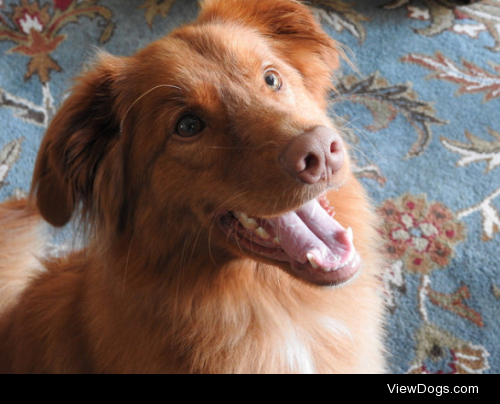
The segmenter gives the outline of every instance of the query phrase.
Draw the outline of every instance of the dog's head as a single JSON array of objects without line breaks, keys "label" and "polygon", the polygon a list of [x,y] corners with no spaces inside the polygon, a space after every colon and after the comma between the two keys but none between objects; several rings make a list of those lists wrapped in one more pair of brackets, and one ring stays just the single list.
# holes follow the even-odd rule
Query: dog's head
[{"label": "dog's head", "polygon": [[327,96],[332,87],[332,74],[338,64],[338,50],[335,42],[326,35],[305,6],[294,0],[205,0],[197,22],[181,28],[129,58],[117,58],[102,54],[94,69],[82,76],[54,119],[42,144],[35,170],[32,193],[43,216],[54,226],[63,226],[70,220],[75,210],[81,208],[84,219],[109,238],[118,238],[127,233],[153,238],[158,252],[163,250],[162,243],[186,243],[190,238],[234,257],[246,256],[278,265],[293,275],[316,284],[338,284],[350,279],[357,271],[359,259],[352,242],[352,231],[344,228],[331,216],[329,201],[324,195],[328,189],[339,187],[351,176],[345,145],[327,115]]}]

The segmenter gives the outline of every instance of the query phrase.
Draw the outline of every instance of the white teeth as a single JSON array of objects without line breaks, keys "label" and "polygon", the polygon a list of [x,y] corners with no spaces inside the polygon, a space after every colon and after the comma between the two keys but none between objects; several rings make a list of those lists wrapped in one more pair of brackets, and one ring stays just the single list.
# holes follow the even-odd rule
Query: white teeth
[{"label": "white teeth", "polygon": [[354,238],[353,231],[351,227],[350,226],[347,230],[347,235],[348,239],[352,245],[352,242],[353,244]]},{"label": "white teeth", "polygon": [[350,265],[354,262],[354,260],[356,257],[356,251],[354,250],[352,250],[348,259],[346,262],[345,266]]},{"label": "white teeth", "polygon": [[[246,230],[253,230],[256,235],[261,238],[265,240],[270,240],[271,236],[264,228],[260,227],[258,223],[255,219],[251,218],[245,213],[234,212],[234,215],[243,226]],[[282,244],[277,236],[273,241],[277,246]]]},{"label": "white teeth", "polygon": [[313,254],[309,253],[307,254],[307,258],[312,267],[317,270],[317,269],[321,268],[320,267],[316,261],[316,259]]},{"label": "white teeth", "polygon": [[234,213],[234,214],[241,224],[248,230],[255,230],[259,227],[257,222],[253,219],[248,217],[249,216],[244,213]]},{"label": "white teeth", "polygon": [[255,234],[261,238],[267,240],[271,237],[267,231],[261,227],[260,227],[255,230]]},{"label": "white teeth", "polygon": [[310,253],[308,253],[307,256],[308,261],[315,270],[322,269],[323,271],[328,273],[336,270],[337,269],[331,268],[324,268],[322,267],[318,264],[314,255]]}]

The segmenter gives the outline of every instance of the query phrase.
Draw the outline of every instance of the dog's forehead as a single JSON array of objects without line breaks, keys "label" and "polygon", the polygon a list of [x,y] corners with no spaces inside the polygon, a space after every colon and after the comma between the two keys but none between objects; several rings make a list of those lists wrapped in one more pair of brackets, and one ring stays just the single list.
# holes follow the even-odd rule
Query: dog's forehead
[{"label": "dog's forehead", "polygon": [[208,24],[199,26],[189,26],[174,32],[171,37],[175,44],[177,61],[176,66],[181,67],[180,74],[188,75],[194,80],[217,82],[217,78],[224,80],[228,78],[235,79],[252,76],[266,65],[272,64],[272,61],[275,57],[272,50],[265,39],[255,30],[235,24]]},{"label": "dog's forehead", "polygon": [[[134,82],[133,88],[138,89],[133,97],[153,102],[154,95],[158,102],[169,102],[174,110],[183,110],[189,108],[195,111],[204,111],[211,115],[219,115],[222,110],[229,116],[243,107],[256,104],[262,105],[272,103],[272,97],[266,97],[267,92],[256,91],[257,87],[265,88],[263,76],[267,69],[273,68],[296,82],[300,82],[300,75],[280,55],[268,38],[255,29],[236,24],[226,23],[212,23],[186,26],[174,31],[168,36],[152,44],[137,54],[132,64],[133,72],[130,76]],[[289,93],[290,103],[293,97]]]}]

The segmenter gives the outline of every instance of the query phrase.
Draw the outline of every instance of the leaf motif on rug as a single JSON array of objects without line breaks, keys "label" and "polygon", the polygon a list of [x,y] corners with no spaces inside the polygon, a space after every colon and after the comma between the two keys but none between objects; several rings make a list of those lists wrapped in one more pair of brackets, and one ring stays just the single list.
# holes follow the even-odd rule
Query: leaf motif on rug
[{"label": "leaf motif on rug", "polygon": [[[487,130],[493,139],[492,141],[485,140],[474,135],[467,131],[464,133],[470,143],[455,141],[442,137],[440,142],[449,150],[463,156],[458,162],[456,166],[463,167],[474,163],[487,162],[485,174],[489,174],[495,169],[500,166],[500,133],[490,128]],[[481,239],[486,242],[493,240],[496,234],[500,232],[500,214],[498,209],[495,205],[495,200],[500,197],[500,187],[476,205],[462,210],[456,216],[461,220],[476,213],[481,213],[483,234]]]},{"label": "leaf motif on rug", "polygon": [[355,161],[353,167],[353,172],[357,178],[363,178],[375,181],[382,187],[387,183],[387,178],[383,174],[379,166],[374,163],[362,165],[358,165],[358,162]]},{"label": "leaf motif on rug", "polygon": [[455,292],[450,294],[442,293],[434,291],[430,285],[427,285],[426,293],[431,303],[441,308],[449,311],[474,323],[479,327],[484,327],[484,323],[481,314],[470,307],[464,301],[472,298],[468,286],[463,286]]},{"label": "leaf motif on rug", "polygon": [[21,138],[11,141],[0,150],[0,190],[6,183],[7,177],[9,172],[14,164],[16,163],[20,156],[22,148],[22,144],[25,138]]},{"label": "leaf motif on rug", "polygon": [[413,29],[416,33],[426,36],[434,36],[439,35],[445,32],[453,32],[457,34],[467,35],[472,38],[477,39],[480,32],[488,32],[494,40],[494,45],[486,48],[494,52],[500,52],[500,2],[497,0],[483,0],[474,4],[462,5],[457,8],[457,4],[446,0],[425,0],[426,8],[409,5],[415,2],[412,0],[394,0],[383,6],[387,9],[396,9],[406,5],[408,12],[408,17],[420,20],[429,20],[431,24],[427,27],[422,29]]},{"label": "leaf motif on rug", "polygon": [[498,285],[493,285],[492,288],[493,295],[498,299],[500,300],[500,287],[496,286]]},{"label": "leaf motif on rug", "polygon": [[436,117],[436,112],[431,103],[419,100],[411,82],[396,85],[392,85],[377,72],[365,78],[359,78],[353,75],[341,77],[336,85],[338,93],[332,93],[331,98],[334,103],[346,101],[363,104],[373,115],[373,124],[365,128],[373,132],[387,128],[398,114],[402,114],[417,132],[417,140],[408,153],[406,158],[417,157],[424,153],[432,138],[432,125],[443,125],[448,123]]},{"label": "leaf motif on rug", "polygon": [[492,73],[477,66],[467,60],[463,60],[463,68],[459,67],[451,60],[437,50],[435,57],[419,54],[410,54],[402,58],[402,61],[419,65],[434,71],[426,77],[429,79],[437,79],[459,84],[458,95],[480,93],[485,93],[483,102],[488,102],[500,97],[500,65],[490,63],[491,67],[497,73]]},{"label": "leaf motif on rug", "polygon": [[51,55],[67,37],[60,33],[65,26],[71,23],[76,23],[80,17],[87,17],[91,19],[100,16],[105,20],[106,24],[100,38],[100,43],[104,44],[109,40],[114,30],[113,14],[109,8],[97,5],[98,0],[86,0],[82,1],[72,0],[54,0],[41,6],[40,0],[36,0],[31,3],[26,0],[21,0],[21,4],[12,6],[10,12],[0,10],[0,41],[8,41],[17,44],[8,52],[22,54],[30,58],[28,65],[28,71],[25,75],[25,80],[29,80],[36,74],[43,84],[50,82],[50,71],[62,72],[62,68],[57,61],[53,59]]},{"label": "leaf motif on rug", "polygon": [[145,14],[145,18],[149,26],[152,27],[153,25],[153,21],[156,16],[160,16],[164,18],[167,17],[172,7],[177,0],[147,0],[138,8],[146,10]]},{"label": "leaf motif on rug", "polygon": [[361,45],[365,42],[367,33],[363,23],[369,21],[369,18],[363,15],[352,8],[352,5],[339,0],[313,0],[307,3],[313,7],[313,12],[317,17],[320,22],[325,22],[338,32],[347,31],[357,39]]},{"label": "leaf motif on rug", "polygon": [[488,128],[488,132],[494,140],[490,141],[477,137],[466,130],[465,135],[469,141],[469,143],[465,143],[448,139],[443,137],[441,139],[442,144],[450,151],[460,154],[462,157],[457,163],[457,167],[462,167],[479,162],[487,162],[487,165],[485,174],[487,174],[499,166],[500,166],[500,133]]},{"label": "leaf motif on rug", "polygon": [[42,90],[43,100],[42,105],[37,105],[30,101],[16,96],[7,92],[0,87],[0,108],[8,108],[14,110],[14,116],[28,123],[46,128],[50,120],[55,113],[54,100],[50,90],[49,82],[48,84],[42,85]]},{"label": "leaf motif on rug", "polygon": [[396,310],[398,306],[397,301],[397,293],[404,294],[407,290],[404,274],[403,268],[404,264],[402,261],[395,261],[391,265],[384,269],[382,276],[382,280],[384,287],[384,298],[387,308],[393,315]]},{"label": "leaf motif on rug", "polygon": [[469,208],[463,210],[458,213],[458,218],[463,219],[475,213],[481,213],[482,219],[482,227],[483,231],[482,240],[486,242],[493,240],[496,234],[500,232],[500,213],[498,209],[494,204],[495,199],[500,198],[500,188],[499,188],[477,204]]}]

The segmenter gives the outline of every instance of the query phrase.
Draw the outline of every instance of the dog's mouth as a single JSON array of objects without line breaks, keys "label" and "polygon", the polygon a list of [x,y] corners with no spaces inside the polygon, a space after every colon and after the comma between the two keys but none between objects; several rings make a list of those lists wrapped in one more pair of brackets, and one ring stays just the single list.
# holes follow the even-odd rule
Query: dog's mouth
[{"label": "dog's mouth", "polygon": [[325,195],[313,200],[296,210],[275,218],[266,219],[249,217],[246,213],[228,212],[219,217],[219,225],[228,238],[235,242],[242,252],[260,256],[266,259],[283,263],[289,263],[292,275],[319,286],[330,286],[342,284],[352,279],[359,271],[361,260],[354,246],[354,236],[351,228],[346,229],[334,218],[335,213],[326,196]]}]

